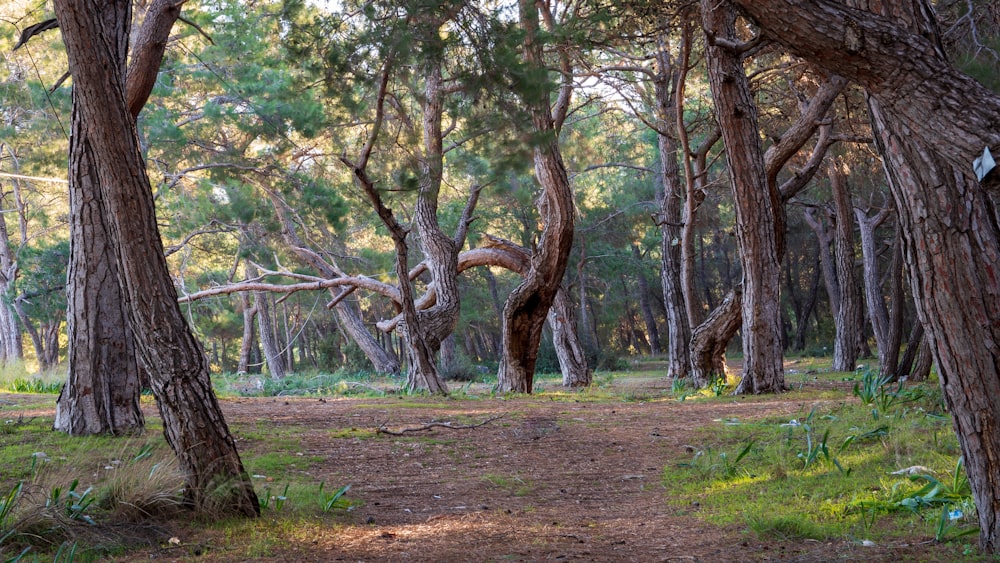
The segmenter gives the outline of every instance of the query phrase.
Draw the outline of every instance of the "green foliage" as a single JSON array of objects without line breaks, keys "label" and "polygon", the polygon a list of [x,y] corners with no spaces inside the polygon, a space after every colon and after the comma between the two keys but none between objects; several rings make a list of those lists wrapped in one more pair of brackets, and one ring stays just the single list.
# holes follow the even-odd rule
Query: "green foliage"
[{"label": "green foliage", "polygon": [[351,486],[350,484],[345,485],[331,493],[325,493],[323,489],[325,483],[321,483],[318,490],[317,497],[321,510],[325,513],[335,509],[349,509],[352,505],[351,501],[345,498],[346,493],[350,490]]},{"label": "green foliage", "polygon": [[[912,533],[912,526],[932,524],[927,533],[950,540],[968,533],[976,518],[963,466],[954,464],[958,449],[947,418],[937,414],[938,405],[932,393],[913,393],[905,406],[894,403],[889,414],[880,415],[877,426],[873,426],[870,405],[842,404],[833,408],[814,406],[800,418],[747,421],[727,419],[704,430],[706,444],[698,448],[692,461],[665,468],[664,479],[678,508],[697,500],[701,517],[720,524],[735,523],[739,514],[747,515],[744,524],[763,537],[814,538],[901,536]],[[939,517],[943,506],[949,507],[946,520]],[[907,468],[894,473],[888,468]],[[948,480],[935,476],[948,473]]]},{"label": "green foliage", "polygon": [[872,413],[873,418],[878,419],[880,415],[885,416],[895,406],[919,400],[923,395],[922,388],[904,389],[903,382],[898,382],[894,390],[891,386],[892,374],[882,374],[875,370],[868,369],[864,371],[861,382],[856,382],[853,388],[853,394],[859,398],[864,405],[873,406]]}]

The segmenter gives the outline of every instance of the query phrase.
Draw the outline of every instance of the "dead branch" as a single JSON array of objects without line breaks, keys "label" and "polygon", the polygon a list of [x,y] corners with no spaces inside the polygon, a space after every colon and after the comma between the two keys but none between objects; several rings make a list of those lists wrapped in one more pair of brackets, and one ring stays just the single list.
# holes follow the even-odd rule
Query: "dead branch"
[{"label": "dead branch", "polygon": [[419,432],[428,430],[437,427],[445,428],[455,430],[461,430],[472,429],[480,427],[505,417],[504,413],[487,418],[478,423],[465,425],[459,425],[448,422],[441,422],[433,421],[418,427],[405,428],[401,430],[397,431],[390,430],[385,424],[381,425],[376,429],[376,433],[397,436],[401,436],[407,433]]}]

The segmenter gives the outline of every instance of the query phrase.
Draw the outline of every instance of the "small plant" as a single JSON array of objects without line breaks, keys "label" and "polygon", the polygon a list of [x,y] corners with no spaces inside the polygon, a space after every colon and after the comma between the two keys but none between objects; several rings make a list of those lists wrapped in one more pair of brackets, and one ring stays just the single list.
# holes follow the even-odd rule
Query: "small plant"
[{"label": "small plant", "polygon": [[672,377],[670,394],[680,401],[683,401],[695,391],[689,378]]},{"label": "small plant", "polygon": [[318,497],[320,506],[324,513],[329,512],[335,508],[350,508],[351,502],[347,499],[343,498],[346,493],[350,490],[351,486],[350,484],[345,485],[331,494],[324,493],[324,482],[319,485]]},{"label": "small plant", "polygon": [[861,381],[854,384],[853,394],[859,398],[863,404],[873,407],[872,414],[873,418],[878,419],[880,415],[884,416],[893,406],[918,400],[924,395],[920,389],[909,390],[903,388],[903,382],[899,381],[895,388],[891,390],[892,375],[887,373],[883,374],[873,370],[865,370]]},{"label": "small plant", "polygon": [[712,449],[697,451],[690,462],[682,463],[678,464],[679,467],[686,467],[699,470],[707,477],[719,473],[723,479],[730,479],[738,475],[741,471],[739,468],[740,463],[750,452],[755,442],[754,440],[750,440],[734,458],[730,459],[730,456],[725,452],[720,452],[713,457]]},{"label": "small plant", "polygon": [[266,487],[262,495],[258,499],[260,507],[262,511],[269,509],[272,500],[274,503],[274,510],[279,513],[288,499],[289,482],[288,484],[287,482],[281,495],[272,496],[270,487]]},{"label": "small plant", "polygon": [[718,374],[714,376],[713,375],[709,388],[713,396],[719,397],[726,393],[728,388],[726,374]]},{"label": "small plant", "polygon": [[95,497],[91,495],[93,488],[89,487],[81,493],[76,490],[79,484],[78,480],[74,479],[67,490],[65,495],[62,494],[62,488],[57,486],[50,490],[49,497],[46,503],[46,507],[58,507],[62,505],[65,511],[65,515],[71,519],[83,521],[89,524],[95,524],[90,516],[85,513],[94,501]]}]

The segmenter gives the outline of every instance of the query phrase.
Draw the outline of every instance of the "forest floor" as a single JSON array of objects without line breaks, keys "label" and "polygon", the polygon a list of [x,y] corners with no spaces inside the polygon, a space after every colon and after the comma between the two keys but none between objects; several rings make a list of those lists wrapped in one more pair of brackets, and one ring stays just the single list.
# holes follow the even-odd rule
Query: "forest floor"
[{"label": "forest floor", "polygon": [[[701,520],[697,501],[678,506],[662,476],[664,466],[691,460],[691,445],[705,441],[704,429],[725,418],[802,417],[823,400],[809,399],[822,395],[794,392],[775,397],[731,398],[725,401],[678,400],[671,398],[668,379],[648,376],[619,378],[601,383],[618,394],[615,400],[585,392],[568,392],[553,384],[533,396],[442,399],[436,397],[392,396],[381,398],[228,398],[220,401],[243,455],[273,446],[275,437],[284,437],[302,462],[284,470],[315,482],[352,486],[348,494],[356,506],[331,523],[330,518],[299,522],[278,543],[248,551],[250,539],[215,526],[173,522],[169,531],[182,543],[137,551],[115,560],[280,561],[779,561],[950,561],[956,548],[935,544],[930,536],[864,547],[860,540],[763,540],[742,525],[722,527]],[[468,425],[490,420],[478,427],[455,429],[438,426],[397,435],[376,432],[380,427],[397,432],[439,422]],[[796,384],[796,388],[813,385],[844,390],[834,402],[852,401],[846,382],[822,382]]]}]

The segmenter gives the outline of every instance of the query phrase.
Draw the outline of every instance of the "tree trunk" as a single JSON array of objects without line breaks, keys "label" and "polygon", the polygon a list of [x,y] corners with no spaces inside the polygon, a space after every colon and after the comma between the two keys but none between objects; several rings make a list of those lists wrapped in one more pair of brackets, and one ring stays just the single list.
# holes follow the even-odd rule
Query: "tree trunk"
[{"label": "tree trunk", "polygon": [[574,306],[566,291],[561,288],[557,293],[547,319],[552,332],[553,343],[560,366],[563,379],[563,387],[582,387],[589,386],[592,381],[592,372],[588,366],[586,355],[576,335],[576,319]]},{"label": "tree trunk", "polygon": [[[185,476],[185,498],[196,510],[218,515],[259,515],[259,505],[253,486],[243,467],[234,442],[212,390],[206,360],[179,307],[159,236],[152,193],[138,146],[135,123],[125,102],[125,64],[132,3],[125,0],[77,2],[56,0],[55,7],[74,80],[72,132],[70,154],[71,177],[96,169],[102,209],[119,268],[117,273],[140,357],[149,374],[151,385],[161,413],[166,439],[178,456],[180,469]],[[91,163],[80,164],[87,158],[93,158]]]},{"label": "tree trunk", "polygon": [[889,318],[889,353],[886,358],[886,363],[880,369],[881,373],[890,375],[895,382],[903,329],[903,314],[905,307],[905,301],[903,283],[903,248],[902,232],[900,222],[896,222],[892,252],[893,252],[889,275],[891,310]]},{"label": "tree trunk", "polygon": [[144,419],[140,406],[140,372],[133,337],[128,325],[127,306],[118,282],[118,268],[101,202],[104,195],[97,172],[97,162],[89,139],[90,132],[82,126],[74,130],[77,151],[71,153],[69,194],[70,204],[70,261],[67,282],[68,379],[57,400],[53,429],[77,436],[142,432]]},{"label": "tree trunk", "polygon": [[255,321],[257,310],[252,304],[249,294],[245,292],[240,292],[240,298],[243,310],[243,331],[237,369],[237,374],[244,374],[249,373],[254,340],[255,325]]},{"label": "tree trunk", "polygon": [[728,371],[725,359],[725,352],[729,342],[740,328],[742,321],[742,289],[738,287],[728,293],[721,304],[709,316],[703,323],[694,329],[691,340],[692,378],[697,388],[705,387],[715,378],[726,375]]},{"label": "tree trunk", "polygon": [[858,81],[869,92],[873,131],[883,160],[904,233],[906,261],[919,316],[934,351],[942,386],[962,449],[979,518],[981,547],[991,553],[1000,552],[1000,378],[1000,281],[995,269],[1000,257],[1000,235],[993,193],[981,186],[969,163],[987,148],[1000,153],[1000,97],[951,66],[940,44],[932,7],[924,1],[905,3],[897,0],[877,5],[885,12],[877,15],[830,0],[737,0],[749,16],[755,19],[769,38],[801,56]]},{"label": "tree trunk", "polygon": [[[252,310],[256,312],[257,324],[257,331],[261,347],[270,376],[272,380],[280,380],[286,376],[285,359],[278,341],[274,319],[271,314],[270,293],[262,291],[254,291],[252,295],[254,304]],[[244,266],[247,279],[254,279],[259,276],[258,269],[249,261],[245,261]]]},{"label": "tree trunk", "polygon": [[679,146],[677,136],[677,104],[674,97],[677,92],[679,79],[683,69],[673,60],[667,39],[661,36],[656,55],[656,72],[653,78],[656,103],[658,157],[660,161],[660,175],[663,192],[658,220],[661,237],[661,279],[667,326],[667,375],[673,378],[688,378],[690,371],[689,343],[691,335],[691,329],[682,280],[682,212],[685,190],[681,180],[678,158]]},{"label": "tree trunk", "polygon": [[[119,434],[142,430],[144,423],[138,401],[142,382],[145,377],[136,359],[134,343],[118,283],[117,269],[106,222],[102,216],[99,180],[93,155],[81,155],[78,172],[70,178],[70,229],[71,251],[67,288],[68,379],[57,401],[54,429],[77,435],[112,433]],[[133,119],[138,116],[154,85],[171,27],[179,16],[181,4],[173,0],[157,0],[149,6],[138,34],[132,61],[129,65],[126,92],[129,111]],[[91,151],[88,140],[81,140],[78,146],[84,151]]]},{"label": "tree trunk", "polygon": [[862,326],[860,322],[862,313],[855,274],[854,224],[850,193],[838,163],[832,162],[829,168],[829,175],[836,213],[835,234],[835,257],[840,305],[835,322],[835,330],[834,355],[832,368],[836,371],[855,371],[860,350],[858,344],[862,336]]},{"label": "tree trunk", "polygon": [[633,256],[636,260],[637,269],[636,274],[636,279],[638,286],[639,297],[641,313],[649,335],[650,353],[657,357],[663,353],[660,344],[660,336],[650,299],[650,290],[648,281],[642,270],[641,263],[641,255],[637,246],[633,245]]},{"label": "tree trunk", "polygon": [[736,390],[737,394],[775,393],[785,390],[782,360],[780,304],[779,296],[781,243],[784,229],[780,193],[767,180],[757,118],[757,110],[744,69],[741,55],[733,49],[719,45],[717,38],[739,43],[735,29],[736,11],[730,0],[702,0],[702,16],[708,42],[706,49],[710,84],[725,145],[735,203],[737,223],[736,232],[740,247],[743,272],[742,331],[744,362],[743,376]]},{"label": "tree trunk", "polygon": [[[569,260],[574,230],[574,214],[573,195],[559,148],[557,126],[549,107],[548,93],[542,89],[544,96],[532,92],[527,102],[532,118],[534,135],[537,139],[533,151],[535,174],[542,190],[538,205],[543,227],[536,251],[532,255],[530,270],[509,296],[504,307],[502,328],[503,340],[502,356],[498,374],[498,389],[502,392],[531,393],[533,386],[533,378],[542,331],[549,309],[558,291]],[[524,60],[530,67],[543,69],[542,46],[538,31],[538,14],[535,4],[529,0],[519,0],[521,23],[524,34]]]},{"label": "tree trunk", "polygon": [[816,234],[819,246],[819,257],[824,283],[829,301],[832,315],[835,320],[839,318],[840,298],[840,290],[834,263],[833,253],[831,249],[835,234],[829,230],[823,220],[816,212],[815,208],[806,208],[804,212],[805,221]]},{"label": "tree trunk", "polygon": [[880,280],[881,276],[879,271],[877,255],[875,245],[875,230],[889,217],[889,209],[883,209],[873,217],[869,218],[863,210],[854,208],[854,213],[857,219],[861,243],[865,292],[868,315],[875,337],[880,369],[884,374],[890,363],[889,357],[892,353],[898,355],[898,347],[894,350],[890,350],[890,328],[888,312],[883,296]]},{"label": "tree trunk", "polygon": [[907,342],[907,346],[902,359],[898,362],[896,371],[893,380],[900,380],[904,378],[912,379],[910,377],[914,363],[920,347],[924,345],[925,340],[923,326],[919,321],[916,321]]}]

